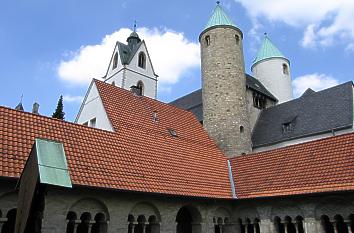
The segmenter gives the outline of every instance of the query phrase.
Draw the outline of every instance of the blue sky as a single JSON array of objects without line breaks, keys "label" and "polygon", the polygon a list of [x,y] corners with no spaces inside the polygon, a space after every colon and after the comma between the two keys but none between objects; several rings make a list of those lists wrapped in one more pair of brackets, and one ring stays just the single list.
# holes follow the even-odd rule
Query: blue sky
[{"label": "blue sky", "polygon": [[[198,37],[205,25],[215,5],[215,1],[164,1],[158,0],[154,1],[132,0],[121,1],[65,0],[58,1],[36,0],[5,0],[0,2],[0,76],[1,80],[0,91],[0,106],[15,107],[23,94],[24,109],[30,112],[33,102],[37,101],[40,105],[40,114],[51,115],[55,108],[59,95],[65,95],[64,108],[67,120],[73,121],[80,105],[80,99],[84,96],[91,78],[99,78],[104,75],[113,48],[112,44],[116,39],[124,41],[135,20],[137,20],[139,35],[147,41],[147,46],[151,54],[156,73],[160,75],[158,98],[166,102],[173,100],[200,87],[200,73]],[[250,66],[265,32],[291,62],[291,72],[295,91],[297,95],[308,86],[318,90],[353,79],[354,67],[354,23],[351,16],[354,15],[354,2],[347,0],[330,1],[312,0],[300,0],[296,1],[286,0],[224,0],[221,5],[244,33],[244,47],[246,70],[250,74]]]}]

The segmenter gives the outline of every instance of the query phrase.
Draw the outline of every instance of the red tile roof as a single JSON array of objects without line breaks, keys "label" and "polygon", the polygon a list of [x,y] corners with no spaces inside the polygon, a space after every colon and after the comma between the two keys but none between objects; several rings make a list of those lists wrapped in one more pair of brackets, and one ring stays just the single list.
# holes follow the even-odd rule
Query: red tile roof
[{"label": "red tile roof", "polygon": [[232,169],[237,196],[241,199],[246,198],[264,197],[325,192],[354,190],[354,133],[342,135],[328,138],[264,152],[238,157],[231,159]]},{"label": "red tile roof", "polygon": [[[146,97],[135,96],[130,92],[99,81],[95,81],[110,119],[116,132],[110,132],[37,115],[0,107],[0,176],[7,177],[19,177],[35,138],[44,138],[63,142],[68,162],[68,166],[73,184],[115,189],[179,195],[219,198],[231,198],[231,192],[226,157],[220,152],[199,123],[191,113]],[[168,133],[167,128],[172,128],[177,132],[177,137],[173,137]],[[152,111],[157,111],[158,122],[153,122]]]}]

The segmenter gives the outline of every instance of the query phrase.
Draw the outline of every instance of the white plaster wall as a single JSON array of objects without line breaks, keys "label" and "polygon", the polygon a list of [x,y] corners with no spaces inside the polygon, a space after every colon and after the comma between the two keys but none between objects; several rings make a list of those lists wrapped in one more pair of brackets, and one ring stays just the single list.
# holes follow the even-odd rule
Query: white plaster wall
[{"label": "white plaster wall", "polygon": [[124,80],[123,88],[129,90],[132,85],[137,85],[138,81],[142,81],[144,85],[144,96],[148,96],[148,97],[156,99],[157,91],[157,80],[145,76],[140,73],[138,73],[134,70],[127,69],[126,72],[126,77]]},{"label": "white plaster wall", "polygon": [[120,70],[116,69],[115,68],[115,72],[111,72],[111,76],[107,76],[106,80],[104,81],[110,84],[115,83],[115,86],[123,88],[123,79],[125,71],[125,69],[123,66]]},{"label": "white plaster wall", "polygon": [[[106,78],[108,78],[115,74],[118,71],[123,68],[119,52],[118,47],[118,46],[116,43],[114,50],[113,55],[112,53],[111,59],[109,63],[108,69],[106,74]],[[118,60],[117,67],[114,69],[112,69],[113,65],[113,59],[116,52],[118,52]]]},{"label": "white plaster wall", "polygon": [[97,128],[110,131],[114,131],[112,126],[109,120],[100,97],[96,86],[94,82],[93,81],[89,89],[86,97],[81,108],[81,110],[78,115],[75,123],[82,124],[86,122],[89,122],[91,119],[96,118],[96,127],[94,128]]},{"label": "white plaster wall", "polygon": [[[285,59],[281,58],[270,58],[272,59],[267,59],[258,63],[252,67],[252,72],[254,77],[258,79],[279,101],[278,104],[288,101],[293,99],[293,95],[292,88],[290,72],[291,73],[289,62]],[[283,74],[283,64],[287,64],[289,73],[289,75]]]},{"label": "white plaster wall", "polygon": [[[298,144],[311,141],[317,140],[319,139],[333,136],[334,135],[330,132],[326,133],[325,133],[317,135],[300,138],[286,141],[271,145],[262,147],[256,148],[253,149],[253,152],[259,152],[271,150],[284,147],[291,145]],[[337,131],[335,131],[335,135],[339,135],[349,133],[354,132],[354,129],[352,128],[348,128],[350,129],[345,129]]]}]

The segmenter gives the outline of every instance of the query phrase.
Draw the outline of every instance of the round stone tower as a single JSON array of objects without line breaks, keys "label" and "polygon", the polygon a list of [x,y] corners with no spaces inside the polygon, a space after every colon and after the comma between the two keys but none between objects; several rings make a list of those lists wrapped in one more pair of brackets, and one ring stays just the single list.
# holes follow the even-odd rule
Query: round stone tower
[{"label": "round stone tower", "polygon": [[292,86],[290,72],[290,62],[270,40],[266,34],[261,47],[254,61],[251,69],[254,77],[258,79],[278,100],[278,104],[288,101],[293,99]]},{"label": "round stone tower", "polygon": [[202,88],[203,110],[203,124],[209,135],[223,152],[229,157],[240,155],[251,152],[251,136],[249,119],[249,115],[246,104],[246,79],[244,67],[243,45],[242,44],[243,35],[241,31],[226,14],[218,2],[216,7],[204,30],[200,34],[199,39],[201,50]]}]

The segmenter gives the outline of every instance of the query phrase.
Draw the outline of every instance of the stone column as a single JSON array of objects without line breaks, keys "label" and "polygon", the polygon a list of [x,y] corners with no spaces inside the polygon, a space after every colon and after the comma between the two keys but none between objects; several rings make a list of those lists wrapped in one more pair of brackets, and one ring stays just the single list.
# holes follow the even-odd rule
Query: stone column
[{"label": "stone column", "polygon": [[336,221],[332,222],[331,223],[333,227],[333,229],[335,233],[338,233],[337,225]]},{"label": "stone column", "polygon": [[130,229],[132,229],[132,233],[134,233],[135,228],[138,223],[136,222],[132,222],[134,223],[130,223],[132,228]]},{"label": "stone column", "polygon": [[299,225],[301,222],[300,221],[296,221],[294,224],[296,232],[297,233],[299,233]]},{"label": "stone column", "polygon": [[260,232],[263,233],[270,233],[275,231],[272,231],[271,226],[274,225],[269,219],[262,219],[259,223],[260,228]]},{"label": "stone column", "polygon": [[7,218],[0,218],[0,233],[2,230],[2,228],[4,224],[7,220]]},{"label": "stone column", "polygon": [[257,222],[255,222],[253,223],[254,233],[257,233]]},{"label": "stone column", "polygon": [[74,231],[74,233],[78,232],[77,231],[78,226],[81,222],[81,220],[75,220]]},{"label": "stone column", "polygon": [[288,227],[289,223],[286,221],[284,221],[284,232],[287,233],[288,233]]},{"label": "stone column", "polygon": [[348,233],[353,233],[351,227],[350,220],[349,222],[345,222],[346,225],[348,229]]},{"label": "stone column", "polygon": [[88,232],[91,233],[92,225],[96,222],[94,221],[88,221]]},{"label": "stone column", "polygon": [[303,222],[304,228],[304,232],[307,233],[317,233],[316,226],[316,220],[313,218],[305,218]]}]

